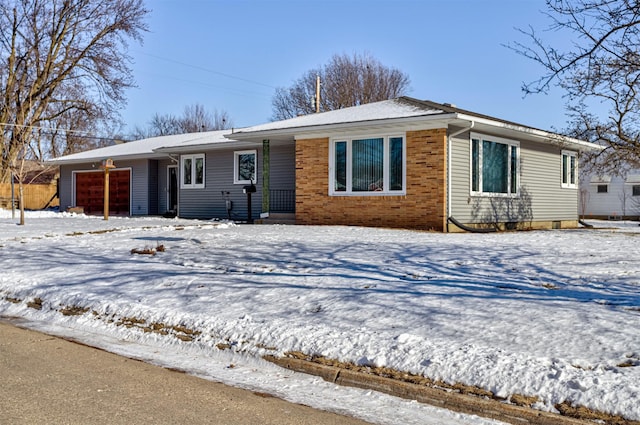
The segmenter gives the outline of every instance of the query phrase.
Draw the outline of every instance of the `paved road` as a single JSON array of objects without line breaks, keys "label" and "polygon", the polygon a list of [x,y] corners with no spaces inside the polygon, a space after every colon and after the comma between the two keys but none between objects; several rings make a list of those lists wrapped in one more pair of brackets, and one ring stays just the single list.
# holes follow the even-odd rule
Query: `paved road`
[{"label": "paved road", "polygon": [[293,425],[330,424],[362,425],[364,422],[294,404],[275,398],[227,386],[133,360],[36,332],[22,329],[0,322],[0,424],[232,424],[236,425],[255,424]]}]

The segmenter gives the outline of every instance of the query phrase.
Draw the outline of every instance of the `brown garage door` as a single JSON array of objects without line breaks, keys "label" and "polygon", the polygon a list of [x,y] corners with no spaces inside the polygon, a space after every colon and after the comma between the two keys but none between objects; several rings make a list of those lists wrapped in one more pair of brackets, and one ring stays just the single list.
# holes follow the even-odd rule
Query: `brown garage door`
[{"label": "brown garage door", "polygon": [[[76,206],[84,208],[85,213],[90,214],[101,214],[104,210],[103,197],[104,199],[104,172],[82,172],[75,174],[76,184]],[[110,214],[130,215],[130,170],[115,170],[110,172],[109,181],[109,210]]]}]

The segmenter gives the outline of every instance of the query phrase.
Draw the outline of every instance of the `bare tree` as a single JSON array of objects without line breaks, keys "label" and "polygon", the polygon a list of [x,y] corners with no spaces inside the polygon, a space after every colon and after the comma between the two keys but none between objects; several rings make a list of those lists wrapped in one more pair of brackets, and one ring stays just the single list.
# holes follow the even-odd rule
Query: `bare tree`
[{"label": "bare tree", "polygon": [[344,55],[334,55],[325,67],[309,70],[289,88],[278,88],[272,100],[273,112],[272,119],[276,120],[292,118],[296,116],[316,112],[314,101],[316,94],[316,83],[318,75],[321,81],[320,92],[320,111],[327,111],[399,97],[408,92],[410,82],[409,77],[398,69],[385,66],[368,54],[351,56]]},{"label": "bare tree", "polygon": [[618,197],[620,201],[620,205],[622,212],[622,219],[626,219],[627,213],[627,207],[630,196],[629,190],[625,182],[623,182],[620,190],[618,194]]},{"label": "bare tree", "polygon": [[587,213],[587,207],[589,203],[590,199],[590,194],[588,190],[583,188],[581,188],[579,194],[580,212],[582,219],[584,219]]},{"label": "bare tree", "polygon": [[[573,136],[601,143],[605,146],[604,150],[582,159],[599,172],[616,174],[624,164],[640,165],[640,99],[638,95],[640,76],[640,2],[626,0],[546,0],[547,15],[550,20],[549,30],[553,31],[558,40],[568,40],[567,49],[547,44],[535,29],[519,30],[528,39],[527,43],[513,43],[509,47],[542,66],[545,72],[538,80],[523,84],[524,94],[545,93],[553,86],[558,86],[566,93],[568,110],[571,120],[568,132]],[[595,113],[594,106],[607,108],[609,112],[602,116]]]},{"label": "bare tree", "polygon": [[112,143],[113,138],[102,138],[93,135],[102,133],[106,127],[99,125],[100,119],[87,110],[77,110],[72,113],[60,114],[55,120],[41,123],[39,128],[34,130],[34,139],[30,146],[31,152],[29,157],[38,162],[47,159],[105,146]]},{"label": "bare tree", "polygon": [[162,136],[180,133],[181,132],[179,119],[169,114],[163,115],[156,113],[152,118],[149,125],[149,134],[153,136]]},{"label": "bare tree", "polygon": [[207,131],[222,130],[230,128],[233,124],[226,111],[219,111],[215,109],[211,112],[206,110],[200,103],[184,107],[183,115],[179,117],[169,114],[162,115],[155,113],[146,129],[137,126],[131,136],[134,139],[185,133],[190,133]]},{"label": "bare tree", "polygon": [[[25,160],[45,150],[37,146],[43,131],[62,119],[78,113],[86,119],[94,118],[104,120],[117,118],[117,112],[124,100],[124,90],[133,85],[132,72],[129,67],[130,59],[127,52],[129,38],[140,42],[143,31],[147,29],[144,20],[148,12],[141,0],[0,0],[0,59],[4,65],[0,69],[0,182],[7,182],[11,173],[17,175],[21,185]],[[21,224],[25,223],[21,201]]]}]

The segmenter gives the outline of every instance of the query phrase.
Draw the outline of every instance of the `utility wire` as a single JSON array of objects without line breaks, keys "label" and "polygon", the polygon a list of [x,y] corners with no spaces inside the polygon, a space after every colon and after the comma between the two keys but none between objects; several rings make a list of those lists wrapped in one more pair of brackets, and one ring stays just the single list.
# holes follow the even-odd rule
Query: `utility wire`
[{"label": "utility wire", "polygon": [[42,130],[46,134],[54,135],[61,132],[68,133],[76,133],[80,135],[85,138],[91,139],[108,140],[122,140],[122,139],[111,137],[96,136],[92,133],[80,130],[62,129],[56,129],[51,127],[47,127],[28,125],[19,124],[5,123],[0,122],[0,126],[3,127],[25,128],[29,129]]},{"label": "utility wire", "polygon": [[[172,59],[149,53],[138,51],[138,53],[168,62],[173,63],[214,74],[241,81],[274,89],[277,89],[277,87],[264,83],[224,73],[206,68],[201,66],[190,64]],[[58,132],[62,132],[83,135],[81,136],[90,139],[117,140],[113,137],[108,137],[96,136],[91,133],[80,130],[62,129],[55,129],[50,127],[46,127],[5,123],[0,122],[0,126],[5,127],[17,127],[41,130],[48,134],[52,135]],[[181,81],[190,82],[190,81],[178,79],[174,77],[169,77]]]},{"label": "utility wire", "polygon": [[210,73],[241,81],[247,82],[253,84],[271,88],[273,89],[277,89],[277,87],[264,83],[228,74],[213,70],[197,65],[190,64],[172,59],[149,53],[138,51],[138,53],[158,59],[165,61],[200,70]]}]

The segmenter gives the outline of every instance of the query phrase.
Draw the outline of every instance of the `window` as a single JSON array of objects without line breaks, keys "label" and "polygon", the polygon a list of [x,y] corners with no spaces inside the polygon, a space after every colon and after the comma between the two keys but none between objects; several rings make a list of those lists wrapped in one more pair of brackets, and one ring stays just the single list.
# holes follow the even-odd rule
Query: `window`
[{"label": "window", "polygon": [[477,194],[493,194],[516,195],[519,191],[519,143],[495,137],[483,136],[472,134],[471,149],[471,191]]},{"label": "window", "polygon": [[640,196],[640,185],[633,185],[632,188],[632,196]]},{"label": "window", "polygon": [[247,151],[238,151],[234,152],[234,184],[249,184],[256,183],[256,160],[257,154],[255,150],[249,150]]},{"label": "window", "polygon": [[562,151],[562,168],[561,187],[566,188],[576,188],[577,186],[576,182],[577,170],[577,159],[576,152],[568,151]]},{"label": "window", "polygon": [[404,194],[405,188],[405,142],[403,136],[383,136],[379,137],[343,139],[332,141],[330,159],[331,164],[330,179],[330,195],[347,195],[351,194],[364,195],[393,194]]},{"label": "window", "polygon": [[608,185],[606,184],[601,184],[597,185],[597,193],[608,193]]},{"label": "window", "polygon": [[204,188],[205,164],[205,158],[204,154],[195,154],[191,155],[181,155],[181,188]]}]

